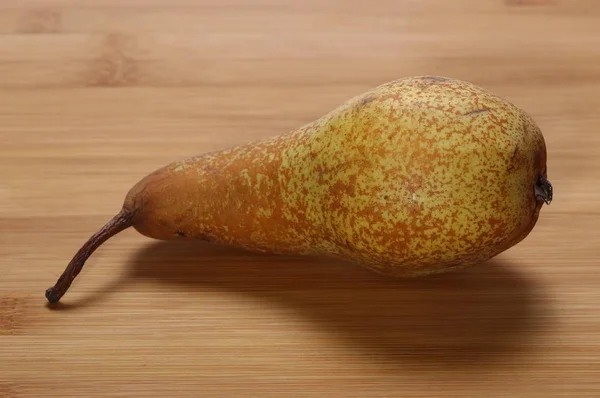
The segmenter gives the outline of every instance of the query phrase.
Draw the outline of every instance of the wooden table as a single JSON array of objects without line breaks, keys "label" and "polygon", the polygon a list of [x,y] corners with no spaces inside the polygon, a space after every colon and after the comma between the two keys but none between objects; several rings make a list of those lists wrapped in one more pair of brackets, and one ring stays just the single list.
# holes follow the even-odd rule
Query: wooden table
[{"label": "wooden table", "polygon": [[[598,210],[600,163],[600,8],[596,0],[329,1],[245,0],[2,0],[0,12],[0,397],[80,396],[315,397],[600,397],[600,214]],[[527,239],[488,264],[461,273],[413,281],[387,280],[354,267],[322,260],[252,254],[200,244],[157,243],[129,229],[99,248],[56,310],[48,308],[43,291],[53,284],[80,245],[119,209],[126,191],[147,173],[173,160],[286,132],[313,120],[354,95],[394,78],[432,73],[469,80],[507,98],[530,112],[544,130],[549,154],[549,176],[555,187],[555,201],[543,210],[538,225]]]}]

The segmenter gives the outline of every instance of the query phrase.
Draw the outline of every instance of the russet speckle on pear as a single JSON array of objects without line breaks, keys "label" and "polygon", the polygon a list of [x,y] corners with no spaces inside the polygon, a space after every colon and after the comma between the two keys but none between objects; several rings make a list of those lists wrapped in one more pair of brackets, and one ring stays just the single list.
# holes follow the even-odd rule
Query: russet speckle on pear
[{"label": "russet speckle on pear", "polygon": [[[546,148],[542,133],[532,118],[517,106],[471,83],[450,78],[420,76],[396,80],[382,85],[349,100],[318,119],[286,134],[178,161],[159,169],[138,182],[127,195],[121,212],[90,240],[102,242],[120,230],[132,226],[143,235],[157,239],[198,239],[245,248],[249,250],[285,254],[323,255],[345,259],[386,275],[413,276],[430,274],[481,263],[517,244],[527,236],[536,224],[542,205],[552,200],[552,187],[546,178]],[[51,302],[60,299],[91,252],[83,247],[47,296]]]}]

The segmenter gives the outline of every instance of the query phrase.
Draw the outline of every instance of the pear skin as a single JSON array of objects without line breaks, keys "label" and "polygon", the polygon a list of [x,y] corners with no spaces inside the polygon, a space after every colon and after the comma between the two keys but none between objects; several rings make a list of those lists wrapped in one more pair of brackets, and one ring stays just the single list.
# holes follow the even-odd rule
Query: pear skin
[{"label": "pear skin", "polygon": [[156,239],[196,239],[244,248],[248,250],[283,254],[331,256],[357,263],[376,272],[392,276],[420,276],[480,264],[522,241],[536,225],[542,205],[552,201],[552,186],[547,179],[546,146],[541,130],[526,111],[472,83],[444,77],[416,76],[386,83],[349,100],[315,121],[282,135],[174,162],[143,178],[127,194],[121,211],[80,249],[54,287],[46,291],[49,302],[57,302],[66,291],[91,253],[108,238],[130,226],[145,236]]}]

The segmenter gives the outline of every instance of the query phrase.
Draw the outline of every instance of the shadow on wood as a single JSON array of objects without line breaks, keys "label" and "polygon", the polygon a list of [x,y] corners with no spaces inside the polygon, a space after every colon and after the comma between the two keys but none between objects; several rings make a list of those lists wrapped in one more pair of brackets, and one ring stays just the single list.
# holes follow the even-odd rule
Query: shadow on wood
[{"label": "shadow on wood", "polygon": [[428,361],[430,366],[437,364],[441,367],[450,360],[457,371],[497,362],[514,355],[527,353],[528,344],[544,331],[543,319],[547,319],[540,288],[513,266],[496,258],[479,267],[447,274],[415,279],[389,279],[353,265],[333,260],[248,253],[244,251],[196,242],[155,242],[136,254],[126,276],[97,294],[71,304],[59,304],[57,309],[74,310],[91,305],[100,305],[103,297],[128,285],[148,280],[184,291],[201,291],[207,287],[262,297],[269,302],[286,307],[339,338],[341,342],[368,355],[385,359],[387,364]]}]

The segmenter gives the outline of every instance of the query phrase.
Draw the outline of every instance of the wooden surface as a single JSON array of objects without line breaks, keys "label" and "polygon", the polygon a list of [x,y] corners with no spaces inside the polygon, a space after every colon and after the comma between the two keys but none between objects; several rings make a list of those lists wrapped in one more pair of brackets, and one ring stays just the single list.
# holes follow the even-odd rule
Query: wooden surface
[{"label": "wooden surface", "polygon": [[[245,0],[1,0],[0,15],[0,397],[51,396],[362,397],[600,397],[600,240],[598,203],[600,166],[600,7],[596,0],[329,1]],[[48,309],[43,294],[55,281],[80,245],[119,209],[126,191],[144,175],[172,160],[286,132],[315,119],[352,96],[389,80],[420,74],[437,74],[469,80],[504,96],[530,112],[544,130],[549,152],[549,176],[555,187],[555,198],[528,239],[489,263],[464,273],[413,281],[387,280],[347,265],[319,260],[258,255],[197,244],[156,243],[129,229],[97,250],[57,310]]]}]

